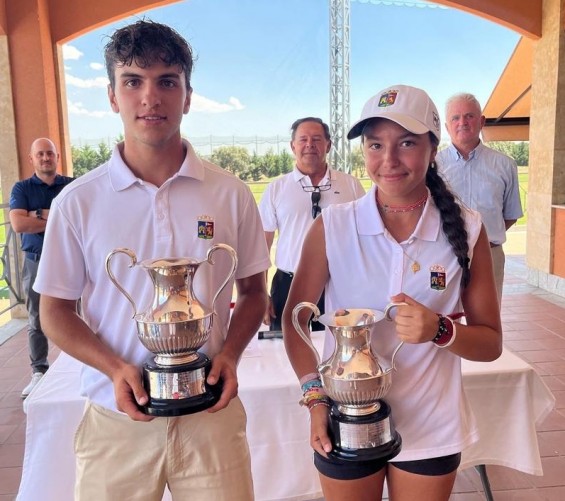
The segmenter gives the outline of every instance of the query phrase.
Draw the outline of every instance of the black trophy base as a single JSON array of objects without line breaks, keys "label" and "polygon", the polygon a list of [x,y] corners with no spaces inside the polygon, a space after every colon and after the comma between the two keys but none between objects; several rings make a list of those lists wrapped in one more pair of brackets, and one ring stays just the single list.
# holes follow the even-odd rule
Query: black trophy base
[{"label": "black trophy base", "polygon": [[210,385],[205,381],[211,369],[211,360],[205,355],[197,353],[198,359],[189,363],[173,366],[162,366],[155,363],[153,355],[143,364],[143,378],[144,386],[149,396],[149,401],[145,406],[141,406],[141,410],[146,414],[154,416],[171,417],[196,413],[212,407],[219,399],[222,391],[222,385],[221,381],[214,385]]},{"label": "black trophy base", "polygon": [[336,404],[332,405],[330,413],[330,434],[334,445],[333,450],[327,455],[337,459],[350,462],[382,461],[383,466],[391,459],[398,455],[401,449],[402,441],[400,434],[394,428],[391,417],[391,408],[385,401],[379,400],[380,408],[372,414],[361,416],[352,416],[342,413]]}]

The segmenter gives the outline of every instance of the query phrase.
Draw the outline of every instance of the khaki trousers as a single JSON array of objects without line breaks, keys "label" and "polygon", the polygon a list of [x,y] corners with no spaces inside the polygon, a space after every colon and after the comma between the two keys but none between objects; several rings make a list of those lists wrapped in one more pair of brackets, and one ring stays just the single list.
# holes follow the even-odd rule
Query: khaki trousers
[{"label": "khaki trousers", "polygon": [[491,247],[491,253],[493,264],[494,275],[498,298],[499,306],[501,306],[501,302],[503,289],[504,275],[505,260],[505,256],[502,245],[500,245],[495,247]]},{"label": "khaki trousers", "polygon": [[77,464],[75,501],[161,501],[166,485],[171,492],[174,501],[250,501],[254,499],[250,463],[250,456],[245,433],[246,425],[246,414],[239,398],[234,398],[225,410],[214,413],[203,412],[179,417],[158,417],[149,423],[132,421],[128,416],[111,411],[92,403],[88,403],[75,437],[75,449]]}]

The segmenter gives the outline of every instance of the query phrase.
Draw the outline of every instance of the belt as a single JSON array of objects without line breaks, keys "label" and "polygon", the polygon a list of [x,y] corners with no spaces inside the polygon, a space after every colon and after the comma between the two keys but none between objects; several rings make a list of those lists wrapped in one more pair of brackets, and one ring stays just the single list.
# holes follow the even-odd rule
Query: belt
[{"label": "belt", "polygon": [[42,255],[36,253],[30,252],[26,252],[26,258],[32,261],[37,262],[40,260],[40,256]]},{"label": "belt", "polygon": [[290,272],[280,269],[277,268],[277,270],[284,274],[285,274],[291,277],[291,279],[294,275],[294,273],[292,272]]},{"label": "belt", "polygon": [[492,248],[499,247],[501,244],[494,243],[490,242],[490,247]]}]

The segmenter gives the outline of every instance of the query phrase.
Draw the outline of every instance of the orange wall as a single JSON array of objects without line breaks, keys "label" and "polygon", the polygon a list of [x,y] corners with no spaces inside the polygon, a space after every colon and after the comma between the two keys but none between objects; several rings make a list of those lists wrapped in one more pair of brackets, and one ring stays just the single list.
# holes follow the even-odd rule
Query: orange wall
[{"label": "orange wall", "polygon": [[[59,43],[63,43],[84,33],[131,15],[147,10],[180,1],[180,0],[99,0],[92,1],[87,0],[50,0],[51,22],[53,40]],[[84,7],[88,2],[88,8]]]},{"label": "orange wall", "polygon": [[553,208],[554,233],[553,260],[553,270],[551,271],[554,275],[565,278],[565,206],[558,208]]},{"label": "orange wall", "polygon": [[431,0],[435,3],[441,4],[462,10],[479,16],[512,29],[525,36],[537,39],[541,37],[542,33],[542,14],[543,0]]}]

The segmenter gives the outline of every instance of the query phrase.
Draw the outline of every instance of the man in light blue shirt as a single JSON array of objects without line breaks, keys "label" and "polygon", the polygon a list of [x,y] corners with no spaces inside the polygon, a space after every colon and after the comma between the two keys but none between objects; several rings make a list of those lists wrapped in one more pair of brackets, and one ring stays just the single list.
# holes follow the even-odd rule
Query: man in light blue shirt
[{"label": "man in light blue shirt", "polygon": [[500,305],[503,285],[505,258],[502,245],[506,240],[506,231],[523,215],[519,193],[517,165],[513,159],[504,154],[485,146],[480,139],[480,133],[485,121],[479,102],[472,94],[461,93],[450,97],[446,104],[446,128],[450,136],[452,144],[437,154],[436,159],[439,169],[452,190],[467,206],[480,212],[490,241],[497,290]]}]

